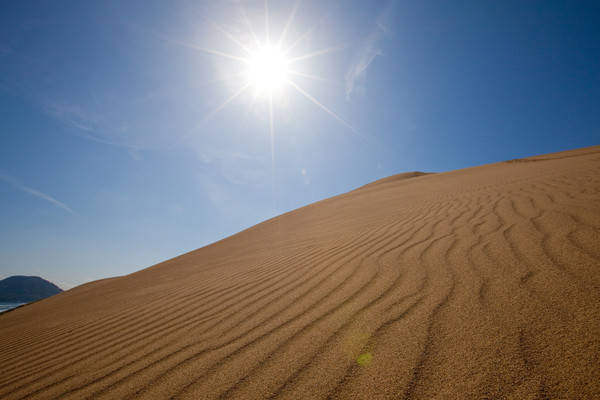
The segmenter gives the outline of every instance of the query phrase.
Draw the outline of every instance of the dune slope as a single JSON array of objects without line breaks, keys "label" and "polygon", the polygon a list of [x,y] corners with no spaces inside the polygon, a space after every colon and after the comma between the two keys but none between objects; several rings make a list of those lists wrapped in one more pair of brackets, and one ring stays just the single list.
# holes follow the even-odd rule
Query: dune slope
[{"label": "dune slope", "polygon": [[491,399],[600,398],[600,150],[599,146],[430,175],[413,174],[371,185],[289,212],[211,245],[124,277],[93,282],[0,316],[0,399],[151,398],[277,398],[290,399],[361,398],[428,399],[432,398]]}]

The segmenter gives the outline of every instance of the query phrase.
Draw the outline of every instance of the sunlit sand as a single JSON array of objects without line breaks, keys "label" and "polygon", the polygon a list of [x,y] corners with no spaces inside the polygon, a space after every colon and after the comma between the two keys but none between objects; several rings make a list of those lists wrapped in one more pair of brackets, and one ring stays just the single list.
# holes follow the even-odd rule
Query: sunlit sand
[{"label": "sunlit sand", "polygon": [[221,241],[127,276],[97,281],[0,315],[0,399],[158,398],[319,399],[331,398],[450,399],[595,399],[600,393],[600,146],[435,174],[408,173],[391,177],[276,217]]}]

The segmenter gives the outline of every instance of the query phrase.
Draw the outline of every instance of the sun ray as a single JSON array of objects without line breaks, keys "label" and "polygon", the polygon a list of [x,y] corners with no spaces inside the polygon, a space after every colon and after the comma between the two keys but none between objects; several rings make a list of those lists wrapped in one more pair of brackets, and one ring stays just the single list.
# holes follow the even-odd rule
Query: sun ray
[{"label": "sun ray", "polygon": [[312,33],[315,29],[321,25],[323,21],[328,16],[324,15],[315,24],[305,32],[298,37],[293,43],[284,50],[281,52],[284,54],[288,54],[300,43]]},{"label": "sun ray", "polygon": [[274,135],[273,107],[273,97],[270,93],[269,100],[269,121],[270,139],[271,161],[271,178],[272,206],[274,213],[276,208],[275,197],[275,158]]},{"label": "sun ray", "polygon": [[273,110],[273,97],[271,94],[269,97],[269,121],[270,139],[271,155],[271,159],[272,165],[274,162],[274,131]]},{"label": "sun ray", "polygon": [[301,2],[301,0],[296,0],[296,1],[284,28],[280,36],[277,45],[278,49],[282,46],[288,31],[295,17],[295,15],[298,9]]},{"label": "sun ray", "polygon": [[300,93],[322,109],[323,110],[334,118],[339,122],[351,130],[353,133],[358,134],[358,132],[347,122],[325,106],[321,103],[315,98],[291,80],[286,81]]},{"label": "sun ray", "polygon": [[268,0],[264,0],[265,8],[265,24],[266,42],[267,46],[270,46],[270,34],[269,17]]},{"label": "sun ray", "polygon": [[287,61],[290,63],[311,58],[322,55],[327,54],[331,52],[340,50],[348,46],[344,44],[345,45],[338,45],[323,49],[290,59]]},{"label": "sun ray", "polygon": [[202,47],[185,42],[171,39],[166,39],[173,43],[181,46],[186,47],[202,52],[213,55],[215,55],[245,63],[248,63],[248,60],[245,58],[215,50],[210,49]]},{"label": "sun ray", "polygon": [[252,37],[254,41],[255,46],[259,46],[260,42],[251,24],[245,9],[242,5],[241,7],[240,5],[242,14],[243,14],[244,20],[248,28],[249,32]]},{"label": "sun ray", "polygon": [[205,116],[202,120],[202,124],[203,123],[210,118],[219,112],[227,105],[236,98],[241,95],[244,91],[248,89],[250,85],[249,83],[246,83],[237,91],[228,98],[216,108]]},{"label": "sun ray", "polygon": [[337,86],[344,86],[340,84],[341,83],[334,82],[330,80],[316,75],[310,74],[305,73],[297,70],[289,69],[287,72],[294,75],[303,77],[318,81],[325,82],[325,83]]},{"label": "sun ray", "polygon": [[251,53],[250,49],[237,39],[234,36],[234,35],[215,23],[213,23],[214,28],[224,34],[230,40],[237,45],[247,53],[249,54]]},{"label": "sun ray", "polygon": [[242,78],[247,74],[241,72],[221,77],[203,81],[198,83],[199,86],[206,86],[215,84],[223,82],[231,81]]},{"label": "sun ray", "polygon": [[[231,102],[240,95],[246,90],[250,87],[250,83],[246,83],[238,90],[213,110],[204,116],[194,129],[195,130],[199,128],[211,118],[219,112]],[[192,131],[182,136],[177,140],[170,146],[171,148],[176,146],[181,143],[195,133]]]},{"label": "sun ray", "polygon": [[303,40],[315,29],[317,25],[315,25],[309,29],[304,33],[297,38],[293,43],[282,52],[284,54],[288,54]]}]

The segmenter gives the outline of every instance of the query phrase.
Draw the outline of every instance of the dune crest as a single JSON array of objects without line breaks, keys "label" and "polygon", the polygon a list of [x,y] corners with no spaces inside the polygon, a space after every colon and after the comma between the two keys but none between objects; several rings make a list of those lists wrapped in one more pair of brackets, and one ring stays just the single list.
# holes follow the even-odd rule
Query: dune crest
[{"label": "dune crest", "polygon": [[0,399],[11,399],[256,398],[308,399],[349,398],[429,399],[433,398],[490,399],[600,398],[600,146],[435,174],[411,173],[383,179],[353,191],[287,213],[208,246],[123,277],[90,283],[0,316]]},{"label": "dune crest", "polygon": [[400,173],[384,178],[378,180],[362,186],[355,190],[360,190],[377,186],[379,187],[380,185],[390,183],[397,183],[401,181],[422,176],[433,174],[419,171],[414,171],[412,172]]}]

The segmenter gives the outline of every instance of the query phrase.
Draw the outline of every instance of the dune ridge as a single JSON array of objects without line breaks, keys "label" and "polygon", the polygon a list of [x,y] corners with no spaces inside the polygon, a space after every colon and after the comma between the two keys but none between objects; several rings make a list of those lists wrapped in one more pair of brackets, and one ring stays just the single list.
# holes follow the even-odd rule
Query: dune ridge
[{"label": "dune ridge", "polygon": [[452,398],[471,399],[600,399],[600,145],[442,173],[409,173],[387,178],[273,218],[223,240],[127,276],[92,282],[0,316],[0,399],[260,398],[319,399],[379,398],[408,399]]}]

